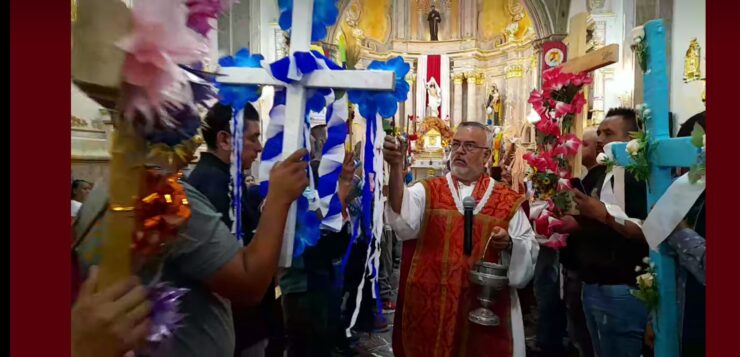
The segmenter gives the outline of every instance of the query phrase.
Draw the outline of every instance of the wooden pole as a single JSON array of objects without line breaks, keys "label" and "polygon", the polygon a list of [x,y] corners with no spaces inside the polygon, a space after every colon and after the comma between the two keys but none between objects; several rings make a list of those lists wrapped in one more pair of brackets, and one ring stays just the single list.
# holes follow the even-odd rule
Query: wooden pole
[{"label": "wooden pole", "polygon": [[109,205],[105,218],[104,233],[105,238],[102,248],[102,260],[100,268],[99,288],[102,289],[131,276],[131,245],[136,224],[134,208],[139,196],[141,184],[144,177],[144,163],[147,147],[143,137],[135,131],[131,122],[122,119],[122,114],[118,114],[117,125],[112,137],[110,170]]}]

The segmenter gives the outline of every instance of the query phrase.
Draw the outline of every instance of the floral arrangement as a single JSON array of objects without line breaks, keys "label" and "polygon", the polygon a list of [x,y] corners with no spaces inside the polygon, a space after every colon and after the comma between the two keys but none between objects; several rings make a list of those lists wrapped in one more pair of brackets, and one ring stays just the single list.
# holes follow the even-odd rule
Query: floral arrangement
[{"label": "floral arrangement", "polygon": [[655,266],[647,256],[642,261],[648,266],[645,268],[638,266],[634,270],[639,273],[645,271],[641,275],[637,276],[636,283],[638,288],[630,291],[630,293],[645,304],[651,312],[657,309],[659,300],[658,281]]},{"label": "floral arrangement", "polygon": [[572,210],[572,194],[570,190],[571,167],[570,162],[575,156],[581,144],[581,140],[569,132],[575,116],[581,112],[586,102],[584,95],[581,90],[583,86],[591,83],[592,79],[585,73],[571,74],[562,72],[561,68],[557,67],[543,72],[543,85],[542,89],[532,91],[529,100],[538,116],[530,119],[536,129],[536,138],[537,150],[523,155],[530,168],[528,176],[533,184],[536,198],[547,202],[548,206],[537,219],[538,234],[548,237],[544,245],[556,248],[564,247],[567,235],[555,234],[551,231],[562,222],[556,217]]},{"label": "floral arrangement", "polygon": [[689,180],[691,184],[698,183],[703,184],[706,173],[706,139],[705,130],[696,122],[691,136],[693,145],[696,146],[699,152],[697,159],[697,163],[690,168],[688,175]]},{"label": "floral arrangement", "polygon": [[638,115],[638,126],[639,130],[630,134],[632,139],[626,146],[626,151],[632,160],[630,164],[625,167],[626,171],[634,175],[636,181],[648,181],[650,173],[650,168],[649,157],[651,148],[649,135],[645,129],[647,121],[651,119],[651,111],[647,105],[637,105]]},{"label": "floral arrangement", "polygon": [[637,57],[638,62],[643,73],[647,72],[647,66],[648,56],[647,45],[645,39],[645,35],[644,28],[640,26],[633,29],[632,34],[632,43],[631,48],[635,53]]},{"label": "floral arrangement", "polygon": [[564,212],[569,210],[569,199],[567,199],[571,169],[569,161],[575,156],[581,144],[580,140],[574,135],[569,133],[576,114],[581,112],[586,102],[584,95],[581,91],[582,87],[592,82],[591,78],[585,73],[573,74],[563,73],[560,68],[553,68],[543,73],[543,89],[532,91],[529,101],[539,116],[539,120],[535,119],[534,124],[537,132],[536,137],[537,149],[535,153],[528,153],[523,156],[530,167],[529,179],[532,180],[537,198],[546,201],[552,200],[557,211]]}]

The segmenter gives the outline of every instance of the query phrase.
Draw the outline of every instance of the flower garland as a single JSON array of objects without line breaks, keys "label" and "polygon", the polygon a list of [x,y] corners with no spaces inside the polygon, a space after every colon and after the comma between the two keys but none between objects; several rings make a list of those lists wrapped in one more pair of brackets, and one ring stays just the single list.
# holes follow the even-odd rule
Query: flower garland
[{"label": "flower garland", "polygon": [[553,68],[543,73],[543,89],[531,91],[529,102],[540,117],[533,120],[537,133],[537,153],[528,153],[523,156],[531,168],[529,176],[534,185],[536,197],[541,200],[552,201],[555,205],[555,209],[561,213],[569,210],[568,188],[570,188],[571,168],[569,162],[576,154],[582,142],[574,135],[569,133],[571,126],[576,114],[580,113],[585,103],[585,98],[581,90],[583,86],[592,83],[591,79],[586,73],[573,74],[563,73],[560,68]]},{"label": "flower garland", "polygon": [[557,249],[566,245],[567,234],[556,234],[553,230],[563,223],[556,217],[572,210],[572,194],[570,190],[571,167],[569,161],[574,158],[581,144],[581,140],[569,132],[576,114],[581,112],[586,102],[584,95],[581,90],[584,85],[590,84],[592,80],[587,73],[570,74],[562,72],[561,68],[557,67],[544,72],[542,89],[532,91],[529,100],[538,116],[529,119],[534,125],[537,132],[536,136],[537,148],[535,153],[526,153],[523,158],[530,165],[529,178],[533,184],[536,198],[546,202],[547,206],[536,220],[538,234],[547,238],[542,244]]},{"label": "flower garland", "polygon": [[644,181],[647,182],[651,171],[649,159],[651,150],[654,146],[650,144],[650,138],[649,133],[645,130],[647,122],[651,119],[651,111],[647,105],[637,105],[638,115],[638,132],[629,133],[632,139],[626,146],[626,153],[632,158],[632,162],[625,167],[626,171],[632,174],[638,182]]}]

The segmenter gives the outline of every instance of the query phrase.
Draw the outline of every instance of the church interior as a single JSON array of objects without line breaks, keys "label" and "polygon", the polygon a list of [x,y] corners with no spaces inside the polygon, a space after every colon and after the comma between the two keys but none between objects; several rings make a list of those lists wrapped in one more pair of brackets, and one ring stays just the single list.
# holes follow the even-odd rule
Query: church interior
[{"label": "church interior", "polygon": [[[383,128],[376,128],[375,118],[363,118],[361,105],[349,96],[346,147],[360,163],[367,157],[366,150],[382,151],[375,141],[381,131],[397,137],[404,144],[406,184],[449,174],[453,137],[462,123],[475,122],[487,127],[493,135],[489,162],[490,174],[497,181],[505,180],[523,194],[544,189],[534,180],[537,170],[544,171],[532,157],[549,146],[542,117],[557,117],[557,140],[572,138],[580,144],[586,132],[598,128],[612,108],[633,108],[648,117],[642,104],[650,100],[648,75],[655,64],[646,55],[644,37],[652,20],[662,19],[661,35],[665,35],[665,63],[659,70],[666,75],[667,108],[666,137],[675,137],[684,122],[705,111],[706,35],[706,2],[697,0],[337,0],[338,17],[321,41],[313,41],[309,48],[345,70],[372,70],[375,63],[399,58],[410,68],[403,79],[409,88],[405,101],[398,101],[394,115],[382,118]],[[128,26],[129,18],[100,23],[83,16],[82,11],[96,12],[95,0],[72,0],[73,75],[71,79],[71,171],[73,180],[83,180],[96,185],[110,185],[117,95],[105,84],[120,81],[105,75],[106,60],[118,58],[115,49],[92,53],[98,31],[101,38]],[[241,49],[264,56],[264,63],[272,63],[291,54],[291,34],[281,28],[281,11],[278,0],[240,0],[218,18],[211,21],[207,58],[200,63],[202,72],[219,75],[221,58],[234,55]],[[259,115],[262,146],[271,138],[271,114],[278,101],[275,86],[265,85],[254,105]],[[563,72],[579,94],[565,102],[542,101],[543,86],[556,80],[548,76]],[[375,335],[363,355],[392,356],[390,331]],[[582,151],[577,147],[567,155],[567,178],[582,176]],[[307,111],[305,124],[309,129],[328,125],[332,111]],[[252,182],[261,182],[260,156],[242,172]],[[183,170],[185,177],[198,164],[201,154],[209,149],[203,143]],[[524,325],[528,345],[537,333],[525,311]],[[139,0],[105,0],[96,3],[111,3],[122,8],[134,8]],[[312,151],[321,150],[327,138],[309,139]],[[89,65],[92,57],[100,56],[98,67]],[[204,121],[208,106],[198,107]],[[558,179],[549,182],[555,192]]]}]

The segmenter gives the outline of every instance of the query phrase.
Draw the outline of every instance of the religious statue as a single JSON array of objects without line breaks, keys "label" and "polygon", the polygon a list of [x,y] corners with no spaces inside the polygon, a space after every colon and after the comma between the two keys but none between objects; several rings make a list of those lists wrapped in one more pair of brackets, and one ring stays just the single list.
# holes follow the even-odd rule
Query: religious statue
[{"label": "religious statue", "polygon": [[690,43],[689,47],[686,53],[684,67],[684,82],[686,83],[697,80],[701,79],[700,59],[701,53],[701,49],[699,43],[695,37]]},{"label": "religious statue", "polygon": [[427,20],[429,24],[430,36],[430,41],[438,41],[438,36],[439,24],[441,21],[441,16],[439,12],[435,9],[435,5],[432,4],[430,13],[428,15]]},{"label": "religious statue", "polygon": [[439,117],[439,108],[442,102],[440,88],[433,76],[427,83],[427,91],[428,97],[429,111],[428,115],[435,117]]},{"label": "religious statue", "polygon": [[500,94],[498,90],[496,85],[494,84],[489,94],[486,106],[486,112],[490,121],[491,119],[493,126],[502,126],[501,117],[501,107],[502,109]]}]

